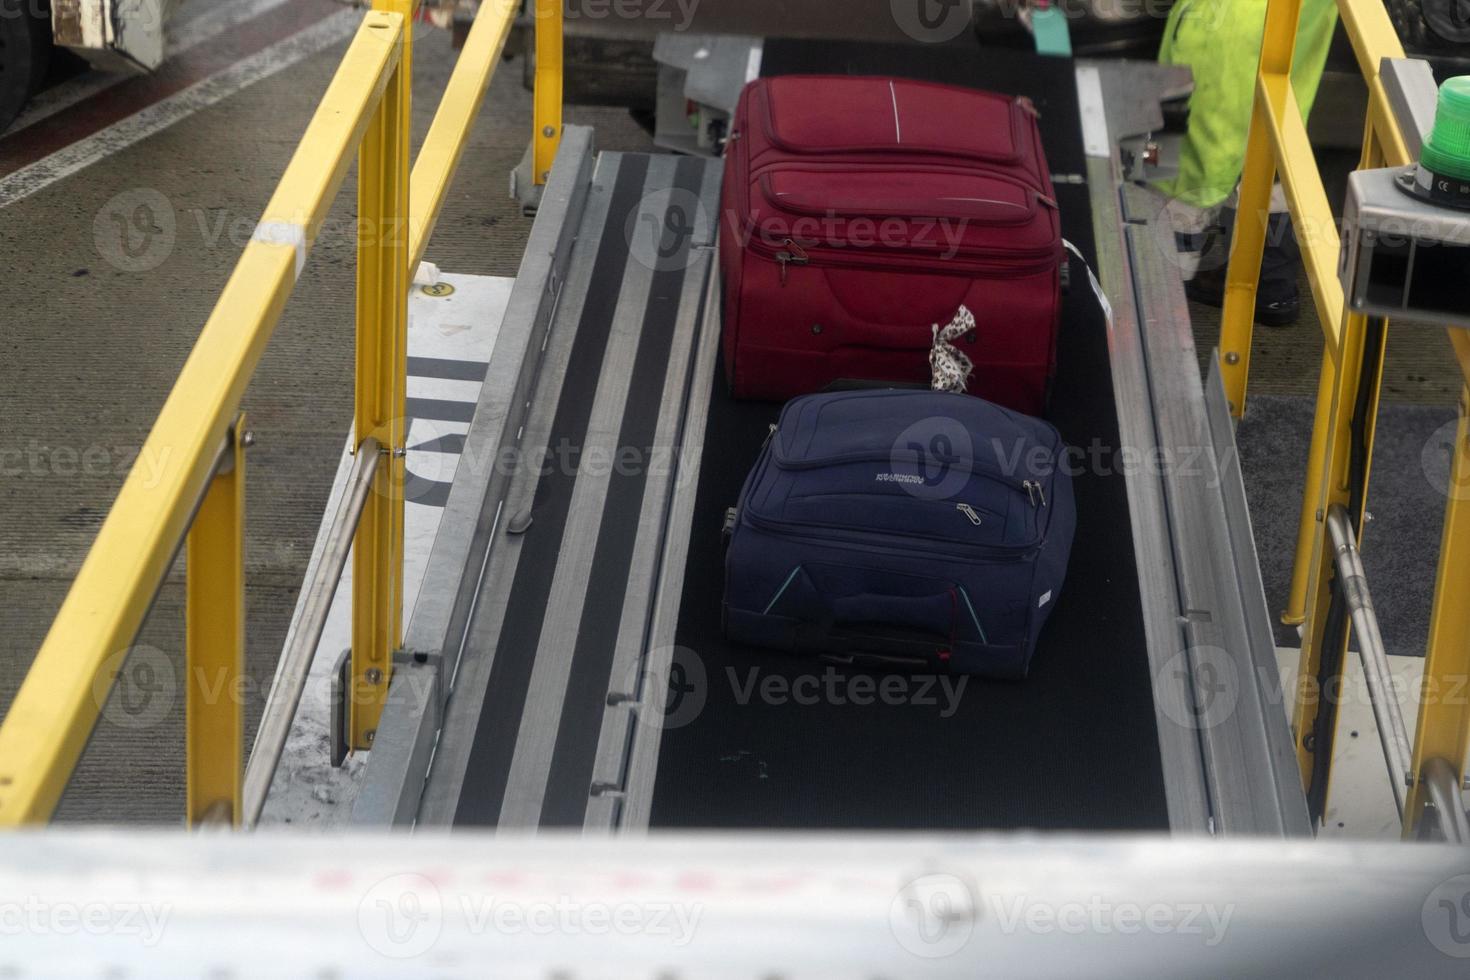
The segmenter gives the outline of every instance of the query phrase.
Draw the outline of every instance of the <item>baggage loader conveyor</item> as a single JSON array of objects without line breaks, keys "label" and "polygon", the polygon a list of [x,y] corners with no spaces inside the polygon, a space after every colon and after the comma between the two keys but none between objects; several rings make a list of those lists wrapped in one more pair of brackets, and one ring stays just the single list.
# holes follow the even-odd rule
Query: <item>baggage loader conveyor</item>
[{"label": "baggage loader conveyor", "polygon": [[715,246],[721,163],[689,157],[594,153],[590,131],[569,127],[543,199],[470,431],[449,500],[352,814],[353,823],[638,830],[650,827],[1165,829],[1188,833],[1309,835],[1228,414],[1217,376],[1201,382],[1181,286],[1153,224],[1158,200],[1122,182],[1117,140],[1158,126],[1154,65],[1086,64],[964,44],[918,47],[767,39],[760,72],[893,74],[1028,95],[1038,107],[1066,236],[1097,269],[1112,310],[1109,320],[1073,259],[1050,416],[1079,455],[1077,531],[1067,584],[1023,683],[876,672],[727,645],[720,631],[723,511],[732,505],[780,406],[730,400],[718,362],[719,290]]}]

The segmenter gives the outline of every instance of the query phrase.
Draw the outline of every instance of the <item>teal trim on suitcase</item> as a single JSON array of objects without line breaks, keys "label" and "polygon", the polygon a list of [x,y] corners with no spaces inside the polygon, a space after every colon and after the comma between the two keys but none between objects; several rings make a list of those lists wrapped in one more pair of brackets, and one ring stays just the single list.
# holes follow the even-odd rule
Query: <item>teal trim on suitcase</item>
[{"label": "teal trim on suitcase", "polygon": [[989,641],[985,631],[979,620],[975,610],[966,590],[962,586],[957,589],[964,599],[972,619],[980,636],[982,642],[988,645]]},{"label": "teal trim on suitcase", "polygon": [[801,570],[801,566],[797,566],[791,572],[778,591],[763,610],[762,615],[769,614],[796,576]]}]

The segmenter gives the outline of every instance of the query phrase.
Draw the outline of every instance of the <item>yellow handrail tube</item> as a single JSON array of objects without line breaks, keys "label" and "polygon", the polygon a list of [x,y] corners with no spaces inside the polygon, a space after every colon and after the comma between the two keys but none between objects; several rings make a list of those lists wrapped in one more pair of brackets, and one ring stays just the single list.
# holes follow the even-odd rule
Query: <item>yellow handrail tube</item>
[{"label": "yellow handrail tube", "polygon": [[413,167],[410,185],[410,270],[417,269],[441,212],[450,182],[455,172],[514,23],[518,7],[516,0],[483,0]]}]

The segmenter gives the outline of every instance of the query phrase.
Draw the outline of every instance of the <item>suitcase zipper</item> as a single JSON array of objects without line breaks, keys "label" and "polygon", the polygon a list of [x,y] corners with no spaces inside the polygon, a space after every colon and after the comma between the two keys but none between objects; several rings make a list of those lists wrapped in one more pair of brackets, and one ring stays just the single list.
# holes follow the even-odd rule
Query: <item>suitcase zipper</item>
[{"label": "suitcase zipper", "polygon": [[[789,238],[785,242],[795,246],[796,250],[778,249],[760,242],[759,233],[751,237],[748,247],[750,251],[776,261],[781,269],[781,284],[786,285],[790,266],[833,268],[873,269],[903,271],[918,269],[928,272],[972,276],[990,274],[997,276],[1021,276],[1058,267],[1060,251],[1026,264],[951,257],[937,264],[927,256],[901,251],[881,251],[874,249],[817,248],[810,245],[801,247]],[[854,252],[862,252],[866,256],[859,258]]]},{"label": "suitcase zipper", "polygon": [[1046,507],[1046,500],[1043,487],[1040,481],[1024,480],[1023,485],[1033,508],[1038,507],[1038,497],[1040,506]]},{"label": "suitcase zipper", "polygon": [[[847,535],[821,533],[814,529],[827,526],[804,524],[765,517],[747,508],[742,508],[743,518],[755,526],[791,539],[814,541],[830,546],[876,550],[910,558],[916,556],[914,551]],[[1040,548],[1042,541],[1036,541],[1022,546],[988,545],[965,546],[963,551],[955,549],[933,548],[929,553],[957,561],[973,564],[993,564],[1005,562],[1020,562]],[[931,536],[859,529],[849,529],[855,533],[892,540],[913,539],[932,541],[937,539]]]},{"label": "suitcase zipper", "polygon": [[972,506],[966,503],[960,503],[956,505],[956,509],[963,514],[976,526],[980,526],[982,521],[979,515]]}]

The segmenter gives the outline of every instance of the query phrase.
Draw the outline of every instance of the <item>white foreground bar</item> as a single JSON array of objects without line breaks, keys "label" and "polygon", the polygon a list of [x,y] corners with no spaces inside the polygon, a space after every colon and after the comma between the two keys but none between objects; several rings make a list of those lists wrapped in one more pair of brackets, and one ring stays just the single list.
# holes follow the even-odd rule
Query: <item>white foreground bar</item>
[{"label": "white foreground bar", "polygon": [[1464,977],[1470,957],[1470,851],[1440,845],[1232,842],[1139,837],[683,835],[637,839],[407,835],[193,835],[53,831],[10,836],[0,859],[0,972],[11,976],[244,977],[746,978],[1069,977]]}]

